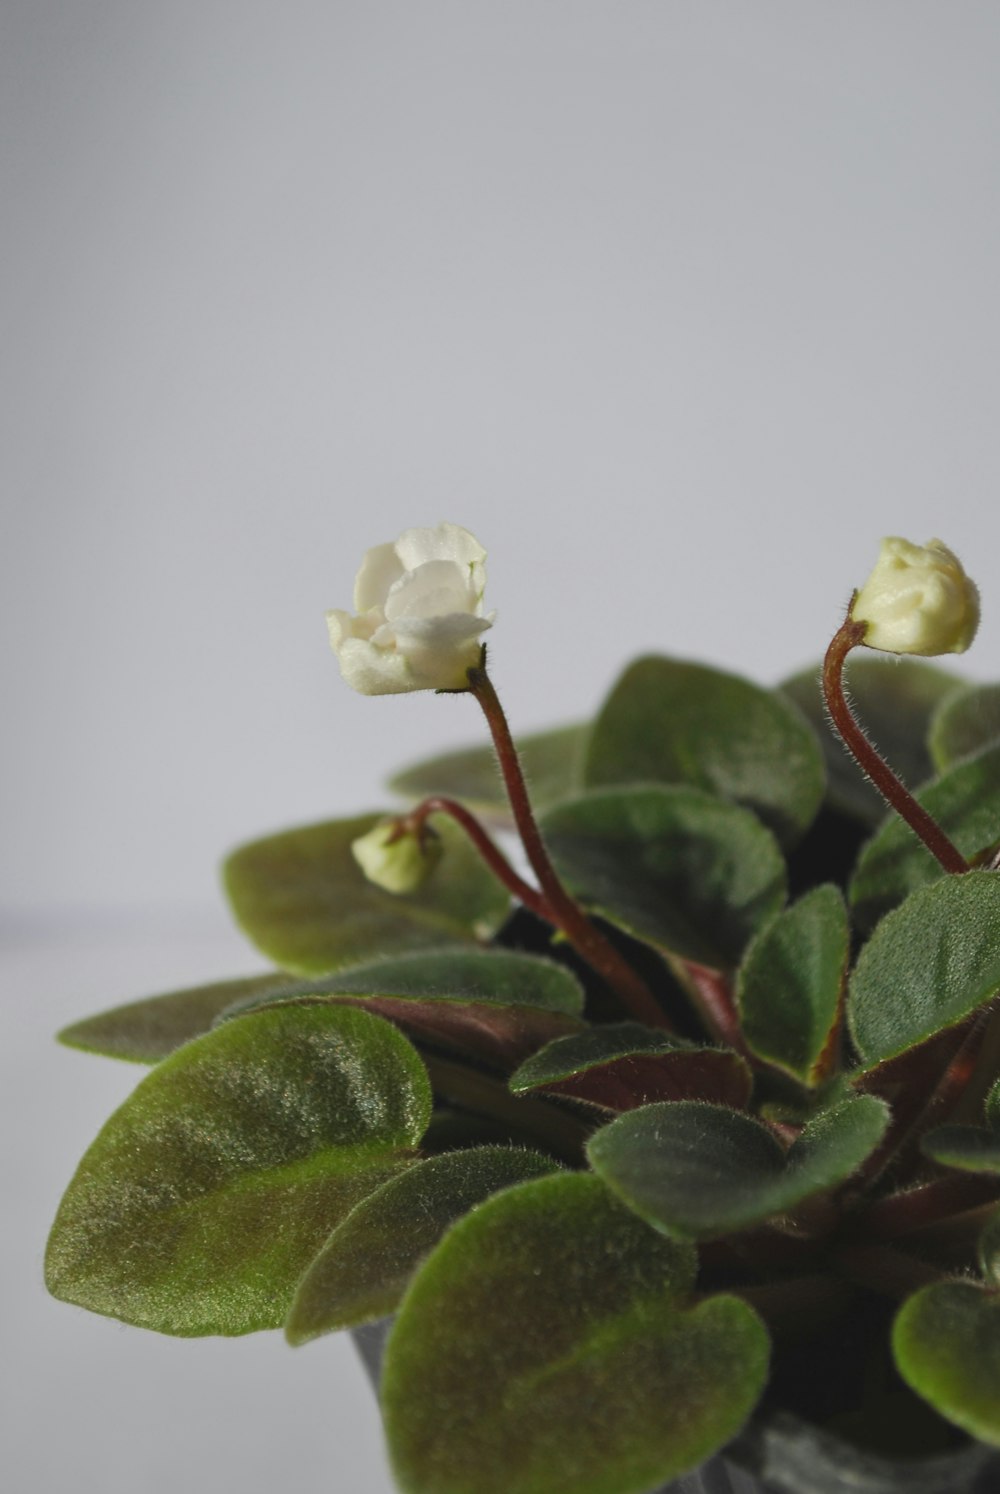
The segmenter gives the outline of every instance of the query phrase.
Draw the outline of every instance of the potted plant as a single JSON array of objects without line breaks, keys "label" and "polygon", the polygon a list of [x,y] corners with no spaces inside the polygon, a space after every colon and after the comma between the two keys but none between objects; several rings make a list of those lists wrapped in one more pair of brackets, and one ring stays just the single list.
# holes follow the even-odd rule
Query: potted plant
[{"label": "potted plant", "polygon": [[[969,686],[928,663],[856,656],[848,669],[856,716],[844,692],[845,661],[856,646],[915,656],[964,651],[978,624],[978,593],[946,546],[890,539],[817,669],[772,690],[700,664],[647,656],[626,669],[592,722],[514,742],[485,663],[484,551],[467,531],[445,523],[369,551],[356,581],[355,614],[329,613],[330,637],[348,683],[368,695],[426,689],[466,692],[483,710],[493,743],[420,764],[395,781],[410,808],[288,831],[239,848],[226,862],[225,883],[238,922],[274,965],[270,973],[142,1000],[80,1022],[60,1035],[71,1045],[153,1065],[87,1151],[61,1203],[47,1251],[47,1283],[55,1296],[159,1332],[194,1336],[282,1328],[293,1345],[345,1327],[379,1360],[386,1435],[399,1486],[412,1494],[638,1494],[679,1480],[677,1490],[966,1491],[1000,1487],[1000,883],[1000,686]],[[522,875],[492,834],[513,827],[530,871]],[[892,769],[867,740],[857,716],[874,729]]]}]

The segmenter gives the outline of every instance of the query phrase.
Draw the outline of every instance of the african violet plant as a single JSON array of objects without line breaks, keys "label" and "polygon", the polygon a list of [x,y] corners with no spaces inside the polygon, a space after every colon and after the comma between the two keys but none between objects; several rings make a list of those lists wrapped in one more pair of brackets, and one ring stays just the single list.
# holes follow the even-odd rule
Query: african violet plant
[{"label": "african violet plant", "polygon": [[[58,1297],[164,1334],[235,1334],[282,1326],[292,1344],[395,1315],[381,1385],[388,1446],[401,1489],[428,1494],[639,1494],[731,1446],[783,1489],[839,1488],[800,1459],[849,1446],[928,1459],[964,1490],[1000,1443],[1000,972],[1000,686],[967,686],[930,664],[856,657],[848,673],[855,705],[895,766],[875,754],[844,694],[845,658],[856,645],[923,656],[966,649],[978,623],[978,594],[946,547],[888,540],[824,660],[775,691],[699,664],[646,656],[628,667],[592,722],[513,742],[485,663],[484,552],[468,532],[446,523],[369,551],[356,581],[355,615],[329,613],[330,636],[347,683],[369,695],[427,689],[469,693],[484,711],[493,742],[408,770],[394,784],[413,807],[285,832],[239,848],[224,869],[236,919],[273,964],[272,972],[133,1002],[63,1032],[68,1044],[154,1065],[87,1152],[60,1206],[47,1253],[48,1286]],[[515,827],[533,880],[516,871],[486,825]],[[901,1488],[933,1488],[909,1463]]]}]

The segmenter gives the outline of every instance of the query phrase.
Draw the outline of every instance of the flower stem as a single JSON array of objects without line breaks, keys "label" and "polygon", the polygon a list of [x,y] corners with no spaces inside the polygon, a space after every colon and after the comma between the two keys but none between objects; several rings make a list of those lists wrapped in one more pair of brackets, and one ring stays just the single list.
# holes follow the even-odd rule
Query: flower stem
[{"label": "flower stem", "polygon": [[597,973],[603,977],[638,1021],[664,1029],[670,1026],[647,984],[592,922],[565,889],[554,868],[537,825],[520,762],[503,709],[484,665],[468,670],[469,689],[480,704],[489,727],[516,824],[528,859],[539,881],[545,904],[544,917],[562,932]]},{"label": "flower stem", "polygon": [[910,826],[948,873],[961,873],[969,869],[965,859],[942,829],[906,788],[867,738],[853,714],[844,695],[843,670],[846,657],[852,648],[863,641],[867,624],[853,621],[849,607],[847,617],[830,643],[824,662],[822,680],[824,697],[832,723],[858,764],[887,802]]},{"label": "flower stem", "polygon": [[459,802],[448,797],[435,795],[424,799],[397,821],[398,834],[414,833],[419,836],[428,833],[425,822],[432,813],[445,813],[461,826],[488,867],[502,884],[521,902],[539,917],[548,918],[546,899],[517,873],[474,815]]}]

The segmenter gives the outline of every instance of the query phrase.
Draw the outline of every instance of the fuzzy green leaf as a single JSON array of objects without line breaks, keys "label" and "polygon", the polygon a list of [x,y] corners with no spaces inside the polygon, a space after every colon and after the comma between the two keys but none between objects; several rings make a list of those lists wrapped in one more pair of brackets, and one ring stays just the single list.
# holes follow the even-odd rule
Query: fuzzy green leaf
[{"label": "fuzzy green leaf", "polygon": [[996,1209],[987,1219],[981,1230],[977,1243],[977,1252],[980,1268],[988,1283],[995,1289],[1000,1287],[1000,1209]]},{"label": "fuzzy green leaf", "polygon": [[118,1006],[70,1025],[57,1034],[60,1042],[82,1050],[141,1063],[156,1063],[180,1046],[211,1029],[219,1015],[235,1003],[261,1003],[294,985],[294,978],[283,972],[272,972],[264,975],[213,983],[143,999]]},{"label": "fuzzy green leaf", "polygon": [[391,1025],[366,1013],[339,1007],[279,1008],[247,1015],[189,1043],[155,1068],[107,1123],[83,1159],[63,1199],[49,1241],[45,1276],[53,1295],[140,1326],[180,1335],[238,1334],[281,1325],[300,1276],[333,1229],[356,1202],[410,1160],[431,1116],[431,1091],[425,1070],[410,1044]]},{"label": "fuzzy green leaf", "polygon": [[935,1128],[921,1139],[921,1148],[925,1155],[942,1165],[964,1171],[994,1174],[1000,1174],[1000,1133],[985,1128],[961,1124],[950,1124]]},{"label": "fuzzy green leaf", "polygon": [[935,765],[940,772],[963,759],[1000,742],[1000,683],[982,685],[968,685],[949,694],[940,704],[931,721],[929,735],[929,748]]},{"label": "fuzzy green leaf", "polygon": [[738,974],[737,993],[745,1037],[756,1053],[809,1085],[820,1079],[838,1027],[849,948],[849,933],[846,909],[838,888],[822,884],[778,915],[753,941]]},{"label": "fuzzy green leaf", "polygon": [[[933,776],[934,768],[926,742],[930,721],[941,702],[962,684],[952,673],[913,659],[888,659],[857,652],[849,659],[845,671],[846,689],[864,730],[906,785],[921,784]],[[868,781],[829,724],[820,686],[821,667],[817,665],[792,677],[781,686],[783,692],[797,704],[812,725],[825,758],[828,775],[827,798],[830,806],[875,827],[886,814],[885,802]]]},{"label": "fuzzy green leaf", "polygon": [[754,811],[785,845],[796,842],[815,816],[823,796],[825,777],[821,755],[809,726],[783,696],[739,677],[702,665],[652,655],[633,662],[614,686],[592,728],[583,777],[588,786],[659,782],[697,787]]},{"label": "fuzzy green leaf", "polygon": [[967,1282],[945,1281],[924,1287],[903,1304],[894,1322],[892,1341],[896,1363],[905,1381],[944,1417],[987,1444],[1000,1447],[1000,1296]]},{"label": "fuzzy green leaf", "polygon": [[[947,834],[961,854],[968,859],[1000,840],[1000,745],[959,763],[916,793],[917,799]],[[850,901],[861,926],[869,928],[913,891],[946,875],[935,857],[900,817],[892,814],[861,852],[849,890]]]},{"label": "fuzzy green leaf", "polygon": [[673,1237],[695,1240],[715,1238],[787,1212],[803,1200],[846,1179],[874,1149],[888,1124],[888,1107],[873,1097],[863,1096],[841,1102],[812,1120],[787,1152],[765,1126],[750,1117],[723,1107],[691,1102],[652,1105],[624,1115],[595,1133],[586,1147],[592,1165],[610,1188],[644,1219]]},{"label": "fuzzy green leaf", "polygon": [[395,1311],[416,1268],[453,1222],[502,1188],[555,1171],[558,1164],[538,1153],[513,1147],[487,1146],[452,1152],[418,1162],[362,1200],[335,1230],[300,1282],[286,1324],[286,1335],[292,1344],[301,1344],[319,1335],[387,1316]]},{"label": "fuzzy green leaf", "polygon": [[224,882],[237,922],[257,946],[280,967],[304,975],[319,975],[386,954],[487,938],[501,923],[509,907],[509,895],[488,871],[458,826],[443,820],[435,826],[446,852],[423,886],[411,895],[390,894],[367,880],[351,853],[351,843],[379,822],[377,814],[290,830],[246,845],[233,852],[224,865]]},{"label": "fuzzy green leaf", "polygon": [[622,1207],[592,1175],[562,1174],[509,1188],[454,1225],[413,1282],[388,1343],[381,1388],[387,1435],[397,1480],[406,1494],[549,1494],[558,1489],[580,1494],[639,1494],[696,1466],[735,1435],[747,1420],[765,1383],[768,1354],[767,1333],[749,1306],[734,1297],[716,1296],[688,1306],[696,1260],[690,1247],[662,1238]]},{"label": "fuzzy green leaf", "polygon": [[542,827],[555,864],[568,885],[585,903],[631,934],[677,956],[717,969],[736,965],[747,942],[767,918],[779,910],[785,899],[785,862],[772,836],[750,812],[692,787],[654,785],[593,792],[548,811]]},{"label": "fuzzy green leaf", "polygon": [[693,1045],[632,1022],[591,1027],[578,1034],[556,1039],[525,1060],[510,1078],[510,1089],[518,1094],[539,1090],[574,1098],[617,1113],[657,1101],[698,1099],[740,1108],[749,1102],[753,1080],[748,1065],[734,1051]]},{"label": "fuzzy green leaf", "polygon": [[867,1068],[905,1051],[973,1013],[1000,988],[1000,875],[979,871],[949,876],[915,892],[882,920],[862,950],[849,984],[848,1018],[855,1045]]},{"label": "fuzzy green leaf", "polygon": [[[470,808],[495,820],[512,821],[511,808],[498,770],[495,752],[491,746],[475,746],[424,760],[394,775],[388,787],[400,795],[416,799],[438,794],[457,797]],[[579,792],[582,785],[581,765],[589,724],[575,724],[517,738],[516,745],[530,788],[536,811]]]}]

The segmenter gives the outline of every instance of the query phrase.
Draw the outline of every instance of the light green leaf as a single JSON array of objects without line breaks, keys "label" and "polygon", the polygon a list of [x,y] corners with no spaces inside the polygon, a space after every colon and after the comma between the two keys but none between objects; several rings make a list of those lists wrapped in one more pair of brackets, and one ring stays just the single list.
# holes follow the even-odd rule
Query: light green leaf
[{"label": "light green leaf", "polygon": [[878,1144],[888,1122],[888,1107],[869,1095],[843,1101],[810,1121],[787,1153],[766,1126],[748,1116],[724,1107],[693,1102],[652,1105],[626,1114],[596,1132],[586,1147],[591,1164],[611,1189],[643,1219],[673,1237],[693,1240],[715,1238],[788,1212],[805,1199],[848,1178]]},{"label": "light green leaf", "polygon": [[387,1316],[395,1311],[416,1268],[454,1221],[501,1189],[557,1170],[556,1162],[538,1153],[514,1147],[485,1146],[452,1152],[418,1162],[365,1197],[335,1230],[300,1282],[286,1324],[286,1335],[292,1344],[301,1344],[319,1335]]},{"label": "light green leaf", "polygon": [[838,1025],[849,950],[849,933],[846,910],[838,888],[822,884],[779,914],[753,941],[738,974],[737,993],[745,1038],[756,1053],[810,1085],[820,1081]]},{"label": "light green leaf", "polygon": [[488,871],[458,826],[440,817],[434,828],[442,839],[445,855],[423,886],[415,894],[391,895],[367,880],[351,853],[351,843],[379,822],[376,814],[287,831],[246,845],[233,852],[224,865],[224,881],[237,921],[255,944],[280,967],[303,975],[319,975],[380,956],[450,943],[467,943],[490,937],[509,909],[509,895]]},{"label": "light green leaf", "polygon": [[[402,771],[390,781],[389,788],[398,794],[416,799],[437,794],[457,797],[470,808],[495,820],[512,821],[510,805],[498,770],[495,752],[491,746],[475,746],[428,759]],[[590,725],[580,723],[517,738],[516,744],[536,811],[577,793],[582,785],[581,762]]]},{"label": "light green leaf", "polygon": [[748,940],[785,901],[785,863],[773,837],[750,812],[696,789],[678,786],[647,786],[594,792],[549,810],[541,827],[557,868],[573,892],[592,908],[628,932],[682,958],[718,969],[736,965]]},{"label": "light green leaf", "polygon": [[867,1068],[900,1053],[964,1019],[991,998],[1000,987],[1000,875],[979,871],[948,876],[915,892],[882,920],[862,950],[849,984],[848,1018],[855,1045]]},{"label": "light green leaf", "polygon": [[744,1425],[765,1383],[768,1353],[767,1333],[752,1310],[736,1297],[716,1296],[688,1305],[696,1261],[691,1247],[659,1237],[613,1199],[596,1178],[583,1174],[560,1174],[511,1188],[484,1203],[452,1228],[412,1282],[387,1347],[381,1387],[386,1428],[396,1478],[406,1494],[640,1494],[700,1464]]},{"label": "light green leaf", "polygon": [[1000,1447],[1000,1296],[968,1282],[945,1281],[925,1287],[905,1301],[894,1322],[892,1341],[896,1363],[905,1381],[943,1416],[983,1442]]},{"label": "light green leaf", "polygon": [[410,1161],[430,1118],[432,1091],[414,1049],[391,1025],[366,1013],[340,1007],[275,1008],[241,1018],[189,1043],[152,1070],[105,1126],[84,1157],[61,1203],[49,1242],[45,1277],[53,1295],[125,1321],[175,1335],[239,1334],[282,1324],[299,1278],[334,1228],[358,1200]]},{"label": "light green leaf", "polygon": [[824,766],[812,732],[788,699],[742,678],[702,665],[652,655],[633,662],[615,685],[592,728],[583,777],[588,786],[649,783],[687,784],[753,810],[785,845],[796,842],[818,811],[824,790]]},{"label": "light green leaf", "polygon": [[284,972],[271,972],[264,975],[228,980],[143,999],[118,1006],[70,1025],[57,1034],[60,1042],[79,1049],[141,1063],[156,1063],[193,1038],[209,1031],[220,1014],[235,1003],[260,1003],[293,985],[295,979]]}]

